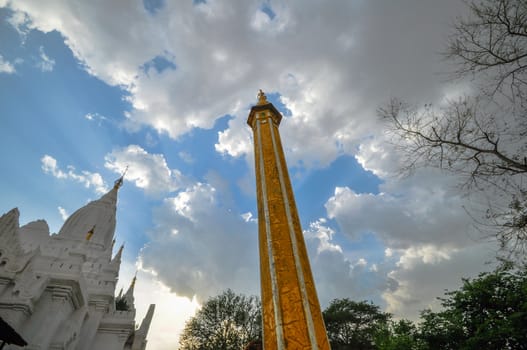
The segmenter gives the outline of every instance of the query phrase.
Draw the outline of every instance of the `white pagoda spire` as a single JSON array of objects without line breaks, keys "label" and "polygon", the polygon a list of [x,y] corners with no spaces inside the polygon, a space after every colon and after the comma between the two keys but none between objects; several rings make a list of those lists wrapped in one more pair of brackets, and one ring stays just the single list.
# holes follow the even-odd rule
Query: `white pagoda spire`
[{"label": "white pagoda spire", "polygon": [[116,223],[116,208],[118,191],[124,180],[122,175],[115,183],[112,189],[107,193],[97,200],[91,202],[74,212],[66,221],[58,233],[58,237],[72,239],[82,241],[88,241],[91,243],[102,245],[103,249],[108,249],[111,245],[114,238]]},{"label": "white pagoda spire", "polygon": [[146,315],[141,323],[140,327],[136,330],[134,334],[134,338],[131,350],[144,350],[146,347],[146,337],[148,333],[153,316],[155,308],[155,304],[150,304]]},{"label": "white pagoda spire", "polygon": [[129,287],[127,291],[123,297],[126,302],[126,304],[131,308],[129,309],[135,310],[134,299],[134,291],[135,285],[137,278],[137,272],[136,272]]}]

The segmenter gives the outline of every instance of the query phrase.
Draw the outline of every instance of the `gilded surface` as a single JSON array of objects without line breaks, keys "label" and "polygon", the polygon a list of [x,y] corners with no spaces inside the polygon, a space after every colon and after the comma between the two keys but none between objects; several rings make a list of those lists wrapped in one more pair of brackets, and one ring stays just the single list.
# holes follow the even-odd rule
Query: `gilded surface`
[{"label": "gilded surface", "polygon": [[[252,125],[254,133],[258,207],[260,259],[264,338],[264,346],[265,350],[282,349],[330,349],[315,288],[290,181],[277,127],[273,120],[277,120],[276,116],[271,116],[269,111],[258,112]],[[283,338],[282,346],[279,339]]]}]

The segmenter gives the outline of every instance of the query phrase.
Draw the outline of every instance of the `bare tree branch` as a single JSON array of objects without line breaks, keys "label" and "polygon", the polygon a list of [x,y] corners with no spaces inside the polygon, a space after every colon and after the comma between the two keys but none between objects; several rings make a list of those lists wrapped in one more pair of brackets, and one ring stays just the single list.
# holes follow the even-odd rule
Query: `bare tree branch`
[{"label": "bare tree branch", "polygon": [[[523,0],[486,0],[470,3],[471,14],[469,18],[459,20],[450,39],[450,43],[444,55],[460,64],[454,75],[462,78],[468,74],[475,75],[482,73],[488,74],[491,96],[499,91],[507,95],[513,100],[519,94],[524,97],[527,78],[527,2]],[[505,86],[509,87],[508,91],[504,91]]]}]

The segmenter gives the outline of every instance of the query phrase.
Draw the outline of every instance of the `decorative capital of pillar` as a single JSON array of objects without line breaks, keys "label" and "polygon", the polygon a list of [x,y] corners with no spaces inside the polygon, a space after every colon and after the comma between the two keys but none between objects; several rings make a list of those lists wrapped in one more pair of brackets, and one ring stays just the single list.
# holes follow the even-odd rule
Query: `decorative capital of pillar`
[{"label": "decorative capital of pillar", "polygon": [[247,120],[247,124],[254,129],[254,124],[257,119],[266,119],[270,118],[278,127],[283,117],[280,112],[276,109],[272,103],[262,104],[262,105],[258,104],[252,107]]},{"label": "decorative capital of pillar", "polygon": [[266,120],[271,118],[272,122],[277,126],[280,124],[282,117],[281,113],[276,109],[272,103],[268,102],[265,93],[260,89],[257,98],[258,96],[257,104],[251,108],[247,121],[247,124],[254,129],[254,122],[259,119]]}]

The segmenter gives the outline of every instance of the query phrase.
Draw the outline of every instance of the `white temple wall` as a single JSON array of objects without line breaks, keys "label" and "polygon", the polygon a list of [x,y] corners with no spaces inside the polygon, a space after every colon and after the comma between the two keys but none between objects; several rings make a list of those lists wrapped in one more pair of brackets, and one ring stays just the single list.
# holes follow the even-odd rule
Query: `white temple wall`
[{"label": "white temple wall", "polygon": [[35,312],[22,328],[21,335],[29,344],[25,349],[31,350],[42,349],[48,349],[55,334],[59,331],[59,327],[70,314],[73,310],[73,306],[67,296],[55,293],[51,290],[47,290],[41,296],[35,308]]},{"label": "white temple wall", "polygon": [[92,349],[118,350],[123,350],[125,341],[128,339],[129,334],[125,332],[118,332],[120,331],[112,332],[103,332],[99,331],[97,333],[92,346]]},{"label": "white temple wall", "polygon": [[77,348],[80,350],[88,350],[95,349],[93,345],[96,333],[103,315],[103,309],[99,308],[92,304],[90,304],[88,310],[88,314],[86,319],[81,329],[80,334],[80,340]]}]

